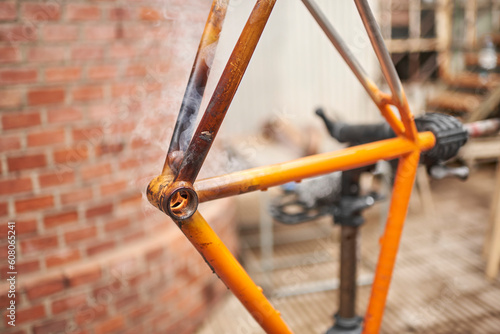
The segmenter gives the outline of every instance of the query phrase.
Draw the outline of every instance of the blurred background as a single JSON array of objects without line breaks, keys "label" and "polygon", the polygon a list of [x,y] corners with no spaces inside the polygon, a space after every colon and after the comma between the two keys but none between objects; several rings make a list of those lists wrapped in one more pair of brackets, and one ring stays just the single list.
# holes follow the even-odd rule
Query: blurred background
[{"label": "blurred background", "polygon": [[[11,334],[74,333],[262,333],[168,217],[148,204],[145,193],[148,182],[160,173],[196,51],[211,4],[210,0],[80,0],[0,1],[0,257],[0,307],[9,307],[7,222],[16,222],[16,327],[9,326],[4,310],[0,331]],[[500,248],[500,220],[498,211],[500,172],[494,169],[500,153],[499,135],[469,141],[452,166],[468,166],[471,170],[469,181],[430,179],[421,169],[411,204],[383,327],[384,333],[497,333],[500,326]],[[200,176],[205,177],[282,161],[343,147],[330,136],[314,112],[320,106],[331,119],[355,124],[382,122],[380,113],[300,1],[278,1]],[[500,44],[500,1],[418,0],[370,0],[371,5],[415,115],[433,111],[449,114],[467,122],[499,117],[500,85],[497,50]],[[308,223],[290,227],[274,222],[268,206],[283,194],[281,189],[202,204],[200,211],[298,333],[323,333],[332,325],[337,306],[339,231],[328,214]],[[353,1],[317,1],[371,78],[388,92],[379,66]],[[358,314],[364,315],[388,201],[381,201],[366,211],[366,223],[360,240]],[[255,1],[231,0],[202,104],[204,110]],[[390,171],[382,164],[377,175],[363,178],[362,186],[367,192],[374,188],[390,197]]]}]

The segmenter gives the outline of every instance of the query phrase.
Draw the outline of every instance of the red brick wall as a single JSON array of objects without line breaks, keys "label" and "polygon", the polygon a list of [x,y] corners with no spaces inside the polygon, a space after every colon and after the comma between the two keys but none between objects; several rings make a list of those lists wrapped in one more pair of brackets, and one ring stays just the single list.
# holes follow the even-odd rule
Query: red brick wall
[{"label": "red brick wall", "polygon": [[[144,193],[148,181],[161,170],[165,149],[211,0],[80,1],[0,1],[0,215],[1,219],[0,246],[1,263],[0,306],[4,315],[8,304],[6,279],[7,265],[7,221],[15,221],[17,235],[17,271],[16,328],[10,328],[3,317],[0,326],[1,333],[107,333],[116,332],[139,333],[190,333],[212,301],[225,290],[170,220],[147,204]],[[235,231],[232,227],[231,202],[223,201],[218,204],[226,213],[223,218],[213,206],[207,214],[209,220],[216,222],[214,227],[234,250],[236,245]]]}]

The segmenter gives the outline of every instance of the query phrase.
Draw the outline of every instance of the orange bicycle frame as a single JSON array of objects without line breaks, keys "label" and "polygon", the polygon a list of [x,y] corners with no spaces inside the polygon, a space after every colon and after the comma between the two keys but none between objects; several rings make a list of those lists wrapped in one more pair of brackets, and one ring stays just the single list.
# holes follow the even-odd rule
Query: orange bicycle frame
[{"label": "orange bicycle frame", "polygon": [[[267,333],[283,334],[292,332],[264,295],[261,288],[256,285],[197,210],[198,203],[259,190],[310,177],[372,164],[379,160],[399,159],[387,223],[380,242],[381,246],[369,303],[364,319],[363,333],[379,333],[403,226],[421,152],[432,148],[435,143],[435,136],[429,132],[418,133],[403,89],[382,38],[378,27],[366,0],[354,0],[391,91],[391,95],[381,92],[371,80],[367,78],[360,65],[315,3],[311,0],[301,0],[363,86],[395,133],[397,137],[303,158],[279,164],[256,168],[201,180],[195,180],[215,138],[273,8],[276,0],[258,0],[227,63],[205,112],[187,148],[182,148],[178,142],[181,131],[193,132],[192,126],[186,121],[198,112],[210,66],[203,57],[203,47],[217,42],[228,4],[228,0],[214,0],[198,50],[162,173],[150,182],[147,192],[149,202],[170,216],[218,276],[241,302]],[[195,104],[188,104],[194,91],[199,97]],[[399,112],[399,118],[392,112],[391,105],[395,106]]]}]

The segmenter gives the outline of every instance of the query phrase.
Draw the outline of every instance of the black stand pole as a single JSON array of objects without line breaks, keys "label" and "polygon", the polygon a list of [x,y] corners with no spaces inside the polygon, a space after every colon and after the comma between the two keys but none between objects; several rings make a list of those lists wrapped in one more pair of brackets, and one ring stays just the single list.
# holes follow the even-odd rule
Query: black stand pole
[{"label": "black stand pole", "polygon": [[328,330],[326,334],[360,334],[362,330],[362,318],[356,315],[355,311],[356,299],[356,278],[357,256],[357,239],[359,226],[365,221],[361,214],[362,210],[373,204],[373,197],[359,197],[359,180],[361,173],[370,167],[342,172],[342,187],[340,204],[337,212],[334,212],[335,223],[341,225],[340,264],[339,310],[335,316],[335,324]]}]

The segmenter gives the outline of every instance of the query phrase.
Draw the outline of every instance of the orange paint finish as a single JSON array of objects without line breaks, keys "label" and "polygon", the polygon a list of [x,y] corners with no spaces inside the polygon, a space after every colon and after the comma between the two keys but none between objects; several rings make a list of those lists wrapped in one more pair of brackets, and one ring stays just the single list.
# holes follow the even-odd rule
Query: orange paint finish
[{"label": "orange paint finish", "polygon": [[262,289],[255,284],[247,273],[204,219],[198,211],[191,218],[177,223],[185,235],[205,259],[207,263],[240,301],[255,319],[267,333],[280,334],[292,333],[277,311],[262,293]]},{"label": "orange paint finish", "polygon": [[194,184],[200,202],[236,195],[257,190],[264,190],[271,187],[340,170],[346,170],[374,163],[379,160],[390,160],[414,151],[424,151],[433,147],[435,143],[434,135],[430,132],[418,133],[417,144],[404,138],[394,138],[352,147],[332,152],[315,155],[279,164],[251,169],[198,181]]},{"label": "orange paint finish", "polygon": [[374,334],[379,333],[393,271],[406,215],[414,181],[419,161],[419,152],[415,151],[405,156],[401,157],[395,179],[392,198],[384,235],[381,239],[381,248],[377,265],[368,308],[365,317],[363,334]]}]

